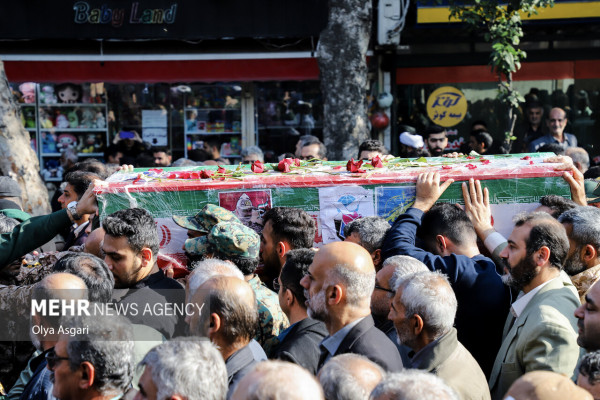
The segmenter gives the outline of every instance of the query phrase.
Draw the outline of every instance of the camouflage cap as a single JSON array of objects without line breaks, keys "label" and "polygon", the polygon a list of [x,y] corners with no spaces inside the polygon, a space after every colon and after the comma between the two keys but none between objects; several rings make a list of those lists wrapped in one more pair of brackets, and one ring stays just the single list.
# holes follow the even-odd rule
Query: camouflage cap
[{"label": "camouflage cap", "polygon": [[586,193],[586,197],[588,204],[600,202],[600,182],[596,180],[586,179],[584,182],[585,191]]},{"label": "camouflage cap", "polygon": [[199,231],[204,233],[208,233],[212,227],[221,222],[229,222],[242,223],[232,212],[227,210],[224,208],[211,204],[207,204],[194,216],[190,217],[184,216],[173,216],[174,222],[180,226],[187,229]]},{"label": "camouflage cap", "polygon": [[258,234],[253,230],[239,223],[222,222],[215,225],[206,236],[199,237],[186,240],[185,245],[185,252],[199,255],[203,254],[217,252],[227,257],[236,257],[257,258],[259,254],[260,238]]}]

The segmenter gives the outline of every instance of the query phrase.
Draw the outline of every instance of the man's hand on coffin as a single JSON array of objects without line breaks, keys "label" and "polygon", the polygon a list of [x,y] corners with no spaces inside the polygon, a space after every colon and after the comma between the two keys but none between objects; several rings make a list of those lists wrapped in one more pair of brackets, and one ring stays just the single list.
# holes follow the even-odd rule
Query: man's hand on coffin
[{"label": "man's hand on coffin", "polygon": [[95,180],[91,183],[86,191],[78,201],[76,208],[77,214],[81,215],[88,214],[97,214],[98,208],[96,197],[94,193],[94,189],[105,184],[105,182],[100,180]]},{"label": "man's hand on coffin", "polygon": [[585,190],[584,177],[580,170],[573,166],[572,166],[569,174],[566,170],[563,174],[563,177],[570,187],[571,195],[573,201],[577,204],[581,206],[587,206],[587,199]]},{"label": "man's hand on coffin", "polygon": [[489,202],[489,192],[487,188],[482,189],[480,181],[471,178],[467,184],[466,182],[462,183],[462,189],[465,206],[465,211],[474,226],[478,236],[483,240],[491,233],[495,231],[491,223],[491,208]]},{"label": "man's hand on coffin", "polygon": [[425,212],[431,208],[444,192],[454,181],[453,179],[449,179],[440,185],[440,176],[438,172],[427,172],[419,174],[416,183],[416,198],[412,207],[419,209]]},{"label": "man's hand on coffin", "polygon": [[559,171],[565,171],[570,170],[573,166],[574,164],[572,159],[568,156],[553,156],[543,160],[544,163],[557,163],[560,165],[555,166],[554,170]]},{"label": "man's hand on coffin", "polygon": [[117,171],[129,172],[133,172],[134,168],[134,166],[132,165],[123,164],[117,168]]}]

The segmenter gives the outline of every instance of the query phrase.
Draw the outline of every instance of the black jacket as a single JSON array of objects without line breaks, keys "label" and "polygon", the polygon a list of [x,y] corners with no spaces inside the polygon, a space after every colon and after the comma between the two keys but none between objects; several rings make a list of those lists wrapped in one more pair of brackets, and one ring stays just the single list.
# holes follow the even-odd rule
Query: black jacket
[{"label": "black jacket", "polygon": [[323,322],[317,321],[310,318],[305,318],[294,325],[280,343],[273,353],[273,358],[275,358],[294,363],[305,368],[316,376],[320,353],[319,343],[329,334]]},{"label": "black jacket", "polygon": [[394,343],[380,330],[376,328],[372,316],[368,315],[355,326],[346,336],[338,348],[334,356],[340,354],[351,353],[363,355],[379,365],[388,372],[400,372],[403,368],[403,364],[398,350]]}]

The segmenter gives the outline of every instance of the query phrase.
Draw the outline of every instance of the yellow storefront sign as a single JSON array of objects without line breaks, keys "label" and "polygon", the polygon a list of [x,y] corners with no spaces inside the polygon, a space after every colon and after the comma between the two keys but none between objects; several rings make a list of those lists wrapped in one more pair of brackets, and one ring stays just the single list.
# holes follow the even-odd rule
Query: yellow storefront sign
[{"label": "yellow storefront sign", "polygon": [[443,127],[451,127],[456,125],[464,119],[467,111],[467,101],[463,93],[456,88],[447,86],[436,89],[430,96],[427,101],[427,114],[432,122]]}]

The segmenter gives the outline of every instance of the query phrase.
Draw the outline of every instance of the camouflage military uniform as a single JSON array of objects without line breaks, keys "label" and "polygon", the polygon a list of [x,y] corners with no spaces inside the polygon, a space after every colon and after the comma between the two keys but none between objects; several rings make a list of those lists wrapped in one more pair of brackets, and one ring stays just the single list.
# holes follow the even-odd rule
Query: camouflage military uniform
[{"label": "camouflage military uniform", "polygon": [[248,281],[254,292],[257,300],[259,317],[259,328],[255,338],[262,346],[268,357],[270,357],[272,351],[276,348],[279,343],[278,336],[281,332],[289,326],[288,318],[282,310],[279,304],[278,295],[266,287],[256,275]]},{"label": "camouflage military uniform", "polygon": [[600,280],[600,264],[579,273],[571,277],[571,281],[576,288],[582,304],[586,303],[585,302],[585,296],[593,284]]}]

